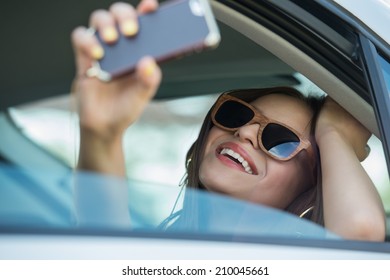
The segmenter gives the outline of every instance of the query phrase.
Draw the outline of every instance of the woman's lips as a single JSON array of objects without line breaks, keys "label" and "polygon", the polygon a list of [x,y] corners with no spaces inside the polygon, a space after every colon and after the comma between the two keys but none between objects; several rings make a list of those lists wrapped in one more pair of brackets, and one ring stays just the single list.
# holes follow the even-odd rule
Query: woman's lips
[{"label": "woman's lips", "polygon": [[239,170],[252,175],[257,175],[257,171],[252,159],[251,158],[244,149],[239,146],[239,145],[235,143],[229,142],[230,143],[225,143],[219,146],[216,150],[216,155],[219,160],[230,167],[232,167]]}]

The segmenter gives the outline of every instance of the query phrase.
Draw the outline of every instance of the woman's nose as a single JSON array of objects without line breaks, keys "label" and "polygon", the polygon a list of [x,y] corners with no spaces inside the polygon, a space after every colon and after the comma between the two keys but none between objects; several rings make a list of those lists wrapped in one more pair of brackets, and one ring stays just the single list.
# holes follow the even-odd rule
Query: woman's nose
[{"label": "woman's nose", "polygon": [[250,142],[252,146],[256,149],[258,149],[259,148],[258,137],[260,126],[259,124],[253,123],[255,124],[245,125],[237,129],[236,133],[235,131],[235,136],[239,138],[241,142]]}]

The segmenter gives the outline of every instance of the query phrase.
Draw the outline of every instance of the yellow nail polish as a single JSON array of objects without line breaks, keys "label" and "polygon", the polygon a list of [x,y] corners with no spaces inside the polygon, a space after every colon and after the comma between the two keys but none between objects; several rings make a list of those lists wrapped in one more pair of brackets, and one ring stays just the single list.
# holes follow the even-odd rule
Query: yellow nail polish
[{"label": "yellow nail polish", "polygon": [[144,69],[144,74],[149,77],[153,75],[156,69],[156,67],[155,63],[150,62]]},{"label": "yellow nail polish", "polygon": [[102,35],[104,39],[104,40],[109,41],[115,41],[118,37],[118,35],[116,29],[113,27],[108,27],[104,29],[103,30]]},{"label": "yellow nail polish", "polygon": [[101,59],[104,55],[104,51],[102,47],[98,46],[94,46],[91,51],[91,53],[93,58],[99,60],[97,59]]},{"label": "yellow nail polish", "polygon": [[122,31],[125,35],[130,36],[131,36],[135,35],[138,31],[138,23],[133,20],[126,20],[122,25]]}]

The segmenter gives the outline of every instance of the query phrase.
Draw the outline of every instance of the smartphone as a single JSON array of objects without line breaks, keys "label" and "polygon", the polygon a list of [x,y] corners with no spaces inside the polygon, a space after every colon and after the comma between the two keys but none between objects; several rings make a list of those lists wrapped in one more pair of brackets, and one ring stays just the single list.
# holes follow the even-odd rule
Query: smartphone
[{"label": "smartphone", "polygon": [[162,3],[157,11],[147,14],[139,16],[139,31],[135,36],[129,37],[121,35],[116,43],[112,44],[108,44],[102,41],[98,33],[96,35],[104,49],[105,53],[104,57],[100,60],[93,63],[92,67],[87,71],[87,75],[96,77],[103,81],[109,81],[115,78],[133,71],[137,63],[142,57],[147,55],[155,58],[158,63],[171,59],[210,48],[215,48],[220,43],[220,33],[208,0],[173,0]]}]

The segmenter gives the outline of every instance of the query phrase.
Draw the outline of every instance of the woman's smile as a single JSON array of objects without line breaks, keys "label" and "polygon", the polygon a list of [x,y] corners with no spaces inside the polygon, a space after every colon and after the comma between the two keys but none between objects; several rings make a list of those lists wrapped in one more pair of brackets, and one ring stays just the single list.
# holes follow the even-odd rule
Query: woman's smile
[{"label": "woman's smile", "polygon": [[252,159],[246,151],[239,145],[233,142],[227,142],[218,146],[216,150],[216,156],[221,162],[229,167],[242,171],[248,174],[254,175],[258,174],[256,167]]}]

